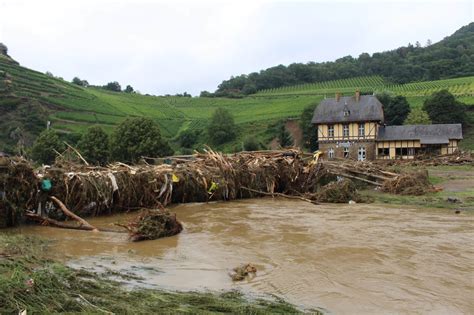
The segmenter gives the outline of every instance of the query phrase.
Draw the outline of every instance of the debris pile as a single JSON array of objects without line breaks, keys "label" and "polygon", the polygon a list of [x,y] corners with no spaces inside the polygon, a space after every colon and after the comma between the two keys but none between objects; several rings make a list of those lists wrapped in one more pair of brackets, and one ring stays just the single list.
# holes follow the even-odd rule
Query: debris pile
[{"label": "debris pile", "polygon": [[[151,165],[146,163],[132,166],[117,162],[106,167],[89,166],[85,160],[82,165],[63,158],[52,166],[47,166],[35,171],[27,160],[15,158],[3,158],[0,162],[0,227],[17,224],[20,218],[26,214],[30,218],[42,223],[47,222],[59,226],[59,222],[68,219],[75,220],[79,229],[88,225],[72,215],[79,217],[95,216],[131,210],[164,208],[171,203],[202,202],[218,200],[230,200],[268,195],[279,196],[311,202],[338,202],[361,201],[356,189],[360,184],[380,186],[383,191],[399,194],[421,194],[431,189],[426,173],[402,174],[387,171],[382,164],[368,162],[342,161],[320,161],[317,155],[305,154],[297,150],[244,152],[226,155],[208,149],[205,153],[197,153],[187,159],[180,157],[169,157],[164,162],[169,164]],[[137,238],[153,238],[161,233],[162,225],[171,220],[172,215],[161,212],[146,212],[131,226]],[[145,227],[153,226],[158,232],[143,231],[139,229],[143,222]]]},{"label": "debris pile", "polygon": [[183,228],[181,223],[176,218],[176,214],[172,214],[166,210],[150,209],[143,209],[135,219],[131,221],[126,225],[119,225],[128,229],[130,239],[133,241],[151,240],[175,235],[180,233]]},{"label": "debris pile", "polygon": [[381,188],[382,191],[394,194],[407,195],[422,195],[428,192],[433,190],[433,186],[430,183],[428,177],[428,172],[424,170],[414,172],[404,173],[392,180],[386,181]]},{"label": "debris pile", "polygon": [[361,197],[357,191],[355,184],[351,180],[347,179],[342,179],[328,184],[322,187],[317,193],[313,194],[310,198],[316,200],[320,202],[333,203],[347,203],[351,201],[361,202]]},{"label": "debris pile", "polygon": [[0,157],[0,227],[12,226],[18,224],[22,217],[25,210],[32,208],[36,205],[37,189],[37,185],[38,181],[31,165],[28,161],[20,158],[12,158]]},{"label": "debris pile", "polygon": [[255,276],[257,271],[257,268],[253,265],[249,263],[244,265],[243,265],[233,268],[233,272],[229,274],[233,281],[241,281],[248,277],[249,276]]}]

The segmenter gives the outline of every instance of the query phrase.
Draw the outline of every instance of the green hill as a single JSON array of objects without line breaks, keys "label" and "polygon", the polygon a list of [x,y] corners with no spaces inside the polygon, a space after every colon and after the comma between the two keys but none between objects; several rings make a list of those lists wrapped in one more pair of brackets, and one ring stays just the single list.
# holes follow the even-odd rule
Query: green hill
[{"label": "green hill", "polygon": [[[8,57],[0,56],[0,151],[14,152],[18,142],[30,145],[39,132],[45,128],[47,120],[51,121],[52,128],[60,132],[69,141],[74,142],[87,127],[100,124],[108,132],[128,116],[145,116],[153,118],[161,127],[163,135],[170,139],[175,137],[182,131],[188,129],[196,131],[203,130],[215,109],[219,107],[227,108],[234,116],[237,124],[240,128],[239,138],[221,149],[232,151],[240,149],[242,139],[249,136],[255,137],[263,142],[268,143],[273,135],[268,134],[267,128],[281,119],[298,118],[304,108],[311,104],[319,102],[326,96],[331,97],[337,90],[351,95],[357,88],[367,92],[389,91],[406,96],[413,107],[420,106],[428,95],[442,88],[447,88],[463,102],[474,104],[474,77],[470,77],[396,85],[387,84],[382,78],[377,76],[361,77],[266,90],[254,95],[236,99],[220,98],[161,96],[149,96],[108,91],[100,88],[78,86],[57,78],[23,67]],[[474,142],[469,131],[466,147],[473,147]],[[202,136],[201,142],[205,142],[206,138]]]},{"label": "green hill", "polygon": [[378,76],[391,83],[396,84],[470,76],[474,76],[474,22],[461,28],[451,35],[434,44],[428,43],[423,47],[419,42],[388,51],[370,54],[362,53],[358,57],[346,56],[330,62],[322,62],[294,63],[287,66],[280,65],[256,72],[234,76],[222,82],[216,91],[215,95],[246,95],[253,94],[259,91],[301,84],[340,80],[363,76]]}]

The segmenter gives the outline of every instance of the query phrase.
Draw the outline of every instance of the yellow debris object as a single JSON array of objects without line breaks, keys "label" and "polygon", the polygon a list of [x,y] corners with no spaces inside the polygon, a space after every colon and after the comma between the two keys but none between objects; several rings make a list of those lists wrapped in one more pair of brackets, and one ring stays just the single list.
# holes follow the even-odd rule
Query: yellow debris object
[{"label": "yellow debris object", "polygon": [[211,187],[209,188],[208,193],[211,194],[217,190],[219,186],[218,183],[216,183],[212,181],[211,183]]},{"label": "yellow debris object", "polygon": [[172,182],[176,183],[179,182],[179,177],[174,174],[172,174]]}]

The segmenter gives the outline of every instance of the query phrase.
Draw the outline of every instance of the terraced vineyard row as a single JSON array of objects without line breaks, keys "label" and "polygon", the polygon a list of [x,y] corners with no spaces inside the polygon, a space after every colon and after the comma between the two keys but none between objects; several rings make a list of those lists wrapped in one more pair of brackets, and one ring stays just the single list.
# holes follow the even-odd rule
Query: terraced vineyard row
[{"label": "terraced vineyard row", "polygon": [[447,89],[452,93],[458,96],[465,96],[474,95],[474,77],[468,77],[431,81],[420,82],[404,84],[386,84],[381,77],[373,76],[361,77],[349,79],[324,82],[292,86],[260,91],[254,96],[268,96],[272,95],[276,96],[289,95],[300,95],[304,94],[321,95],[333,94],[337,92],[352,94],[357,89],[364,93],[371,92],[375,93],[385,91],[387,91],[408,96],[427,96],[442,89]]},{"label": "terraced vineyard row", "polygon": [[270,95],[293,94],[300,94],[306,92],[311,93],[317,91],[316,94],[327,93],[337,90],[352,90],[359,89],[372,90],[376,88],[384,86],[384,81],[382,77],[378,76],[366,76],[362,77],[357,77],[353,78],[329,81],[297,85],[259,91],[256,95]]}]

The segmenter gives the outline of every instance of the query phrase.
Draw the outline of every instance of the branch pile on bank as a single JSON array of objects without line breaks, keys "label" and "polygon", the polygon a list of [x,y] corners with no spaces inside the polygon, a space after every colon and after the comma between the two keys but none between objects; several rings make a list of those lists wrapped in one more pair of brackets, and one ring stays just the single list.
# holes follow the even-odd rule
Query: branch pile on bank
[{"label": "branch pile on bank", "polygon": [[430,191],[433,191],[434,188],[429,181],[428,171],[424,170],[419,170],[408,173],[404,173],[397,177],[391,180],[386,181],[382,186],[381,190],[388,193],[406,195],[421,195],[425,194]]},{"label": "branch pile on bank", "polygon": [[0,227],[14,226],[19,223],[24,213],[25,209],[30,209],[35,207],[37,198],[37,179],[32,166],[27,160],[20,158],[12,158],[0,157]]}]

